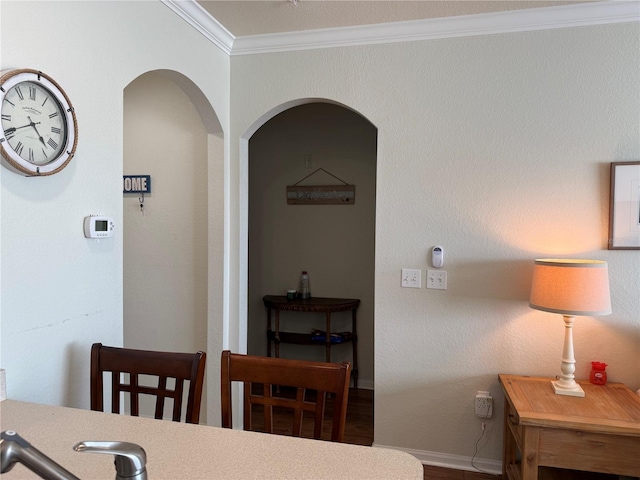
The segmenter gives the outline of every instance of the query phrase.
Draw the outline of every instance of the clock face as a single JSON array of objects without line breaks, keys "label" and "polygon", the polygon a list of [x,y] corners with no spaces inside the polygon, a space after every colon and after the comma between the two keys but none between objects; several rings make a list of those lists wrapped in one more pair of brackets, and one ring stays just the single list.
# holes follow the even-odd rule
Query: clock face
[{"label": "clock face", "polygon": [[51,79],[40,72],[29,70],[20,70],[17,74],[3,77],[2,88],[0,92],[2,136],[0,143],[3,159],[7,161],[9,168],[27,175],[50,175],[64,168],[75,152],[76,140],[75,114],[61,88]]},{"label": "clock face", "polygon": [[23,159],[35,165],[45,165],[58,157],[66,143],[67,128],[62,107],[53,94],[41,85],[29,81],[19,83],[6,92],[2,109],[2,127],[8,145]]}]

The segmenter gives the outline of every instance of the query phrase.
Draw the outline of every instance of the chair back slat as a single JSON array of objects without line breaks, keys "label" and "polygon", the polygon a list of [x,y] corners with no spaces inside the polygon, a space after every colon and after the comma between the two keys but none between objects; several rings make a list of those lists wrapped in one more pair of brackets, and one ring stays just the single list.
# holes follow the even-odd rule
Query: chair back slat
[{"label": "chair back slat", "polygon": [[[139,394],[156,396],[154,418],[163,419],[165,398],[173,399],[172,421],[180,421],[183,409],[184,381],[189,380],[189,390],[186,405],[185,422],[198,424],[200,411],[206,356],[205,352],[187,353],[162,352],[130,349],[104,346],[98,342],[92,346],[91,355],[91,410],[104,411],[103,398],[103,372],[111,372],[111,413],[121,413],[120,395],[123,391],[129,393],[131,415],[139,416]],[[140,385],[139,375],[157,377],[157,386]],[[173,389],[167,387],[167,379],[173,379],[175,384]],[[128,384],[125,378],[128,373]]]},{"label": "chair back slat", "polygon": [[[304,412],[312,413],[313,427],[313,438],[321,439],[327,394],[332,394],[333,406],[331,440],[342,442],[344,438],[351,366],[350,362],[334,363],[315,362],[235,354],[225,350],[222,354],[221,369],[221,391],[222,427],[232,428],[232,384],[237,381],[244,384],[243,414],[245,430],[255,430],[256,426],[253,420],[253,405],[262,405],[264,413],[264,432],[274,433],[273,420],[274,408],[285,408],[293,410],[293,418],[291,432],[292,436],[302,436]],[[296,389],[294,395],[285,397],[274,392],[281,388],[286,391],[288,386]]]}]

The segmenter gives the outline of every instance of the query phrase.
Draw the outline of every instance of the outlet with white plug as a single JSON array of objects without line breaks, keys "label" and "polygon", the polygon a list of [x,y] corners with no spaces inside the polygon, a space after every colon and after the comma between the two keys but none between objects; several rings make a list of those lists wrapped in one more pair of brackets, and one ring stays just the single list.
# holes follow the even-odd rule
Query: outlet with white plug
[{"label": "outlet with white plug", "polygon": [[477,417],[484,418],[491,418],[493,413],[493,399],[489,391],[477,391],[475,398],[475,413]]}]

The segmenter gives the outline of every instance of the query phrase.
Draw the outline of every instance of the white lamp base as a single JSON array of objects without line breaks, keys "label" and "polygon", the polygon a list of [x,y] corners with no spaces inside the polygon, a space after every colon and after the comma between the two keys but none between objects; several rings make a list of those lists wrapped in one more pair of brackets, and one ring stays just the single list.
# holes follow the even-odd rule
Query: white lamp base
[{"label": "white lamp base", "polygon": [[562,379],[561,380],[553,381],[551,382],[554,389],[555,394],[579,397],[585,397],[585,393],[579,384],[574,381],[572,385],[570,384],[565,384]]},{"label": "white lamp base", "polygon": [[565,331],[564,344],[561,368],[561,374],[559,379],[551,382],[556,394],[580,397],[586,396],[583,390],[576,382],[574,374],[575,370],[575,361],[573,345],[572,330],[574,320],[574,316],[568,315],[563,315],[563,319],[565,324]]}]

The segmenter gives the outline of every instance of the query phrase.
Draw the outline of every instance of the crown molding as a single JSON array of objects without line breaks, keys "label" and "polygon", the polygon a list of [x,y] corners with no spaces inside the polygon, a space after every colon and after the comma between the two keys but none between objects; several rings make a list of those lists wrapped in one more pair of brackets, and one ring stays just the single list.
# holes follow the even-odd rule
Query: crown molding
[{"label": "crown molding", "polygon": [[635,22],[640,22],[640,2],[636,0],[618,0],[520,10],[461,16],[370,25],[235,37],[195,1],[160,0],[207,38],[229,55],[240,55],[378,44],[509,33],[595,25]]},{"label": "crown molding", "polygon": [[205,10],[194,0],[185,1],[183,0],[159,0],[198,31],[227,54],[231,56],[235,37],[221,24]]}]

